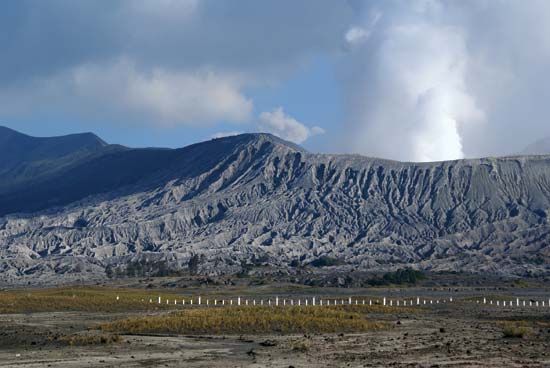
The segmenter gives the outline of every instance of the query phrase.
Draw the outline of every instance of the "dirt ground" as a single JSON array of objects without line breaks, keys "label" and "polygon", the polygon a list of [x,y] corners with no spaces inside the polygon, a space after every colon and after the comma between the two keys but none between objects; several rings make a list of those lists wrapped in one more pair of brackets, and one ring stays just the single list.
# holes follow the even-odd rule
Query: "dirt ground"
[{"label": "dirt ground", "polygon": [[[122,342],[104,345],[69,346],[58,341],[59,336],[81,333],[94,334],[98,323],[128,317],[124,314],[81,313],[71,312],[0,315],[0,367],[243,367],[502,367],[550,367],[550,308],[500,308],[459,301],[452,304],[421,307],[419,312],[409,313],[399,312],[370,316],[370,318],[390,322],[391,329],[358,334],[326,334],[301,336],[122,336]],[[522,338],[504,338],[502,321],[515,321],[529,326],[529,333]]]}]

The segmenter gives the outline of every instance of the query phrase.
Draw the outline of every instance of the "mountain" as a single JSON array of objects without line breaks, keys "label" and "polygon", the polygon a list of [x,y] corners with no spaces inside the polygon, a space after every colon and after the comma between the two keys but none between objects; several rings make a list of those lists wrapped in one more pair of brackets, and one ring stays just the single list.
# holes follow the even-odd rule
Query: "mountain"
[{"label": "mountain", "polygon": [[[299,265],[329,265],[318,271],[386,271],[409,266],[432,271],[454,271],[512,276],[550,275],[550,224],[548,218],[550,203],[550,156],[508,157],[428,163],[405,163],[351,155],[325,155],[309,153],[300,147],[267,134],[244,134],[200,143],[180,149],[122,149],[102,153],[83,159],[59,176],[54,174],[36,184],[32,192],[19,191],[0,197],[0,207],[5,215],[0,218],[0,279],[5,283],[49,281],[57,275],[67,277],[101,277],[120,269],[130,273],[151,272],[151,268],[188,269],[209,275],[238,273],[255,268],[271,268],[282,274],[294,273]],[[41,212],[25,213],[34,203],[40,203]]]},{"label": "mountain", "polygon": [[550,153],[550,137],[546,137],[539,140],[533,143],[524,149],[525,150],[520,153],[523,155],[549,155]]},{"label": "mountain", "polygon": [[14,189],[20,189],[23,185],[31,183],[53,174],[58,173],[87,158],[111,150],[116,146],[110,146],[92,133],[77,134],[58,137],[41,138],[28,136],[5,127],[0,126],[0,193],[6,193]]}]

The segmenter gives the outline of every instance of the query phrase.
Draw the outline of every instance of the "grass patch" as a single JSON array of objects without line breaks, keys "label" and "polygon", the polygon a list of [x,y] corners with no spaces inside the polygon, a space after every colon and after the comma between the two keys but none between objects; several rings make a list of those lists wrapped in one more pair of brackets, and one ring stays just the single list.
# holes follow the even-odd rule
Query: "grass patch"
[{"label": "grass patch", "polygon": [[367,319],[368,308],[336,307],[255,307],[214,308],[190,309],[159,316],[152,316],[132,318],[101,325],[103,331],[126,334],[250,334],[277,333],[281,334],[310,333],[362,332],[372,330],[387,328],[388,324]]},{"label": "grass patch", "polygon": [[516,323],[509,322],[505,322],[504,324],[503,322],[503,337],[506,338],[522,338],[526,336],[531,333],[532,333],[532,328],[531,328],[527,326]]},{"label": "grass patch", "polygon": [[[182,295],[148,292],[144,290],[118,289],[112,288],[96,288],[84,287],[82,288],[66,288],[10,291],[0,292],[0,314],[71,311],[106,312],[115,312],[136,311],[158,309],[174,309],[174,298],[181,305]],[[162,296],[163,304],[158,304],[158,296]],[[170,300],[170,304],[165,304],[166,299]],[[154,303],[148,303],[151,298]]]}]

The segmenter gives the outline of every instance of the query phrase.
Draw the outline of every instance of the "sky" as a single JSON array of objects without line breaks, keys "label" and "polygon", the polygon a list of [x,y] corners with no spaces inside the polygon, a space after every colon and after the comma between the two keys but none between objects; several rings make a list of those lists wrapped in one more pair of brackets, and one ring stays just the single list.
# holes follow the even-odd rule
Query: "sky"
[{"label": "sky", "polygon": [[180,147],[215,137],[250,132],[268,132],[299,144],[314,152],[351,153],[408,161],[432,161],[512,154],[550,133],[550,0],[189,0],[3,0],[0,7],[0,124],[37,137],[92,131],[108,142],[135,147]]}]

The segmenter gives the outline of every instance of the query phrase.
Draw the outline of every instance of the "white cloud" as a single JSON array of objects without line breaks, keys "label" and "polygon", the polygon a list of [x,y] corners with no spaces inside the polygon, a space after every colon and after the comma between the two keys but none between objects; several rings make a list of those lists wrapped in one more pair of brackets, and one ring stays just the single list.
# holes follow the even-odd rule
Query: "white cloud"
[{"label": "white cloud", "polygon": [[134,121],[166,125],[193,125],[215,123],[222,121],[237,123],[247,122],[250,118],[253,108],[253,102],[241,93],[242,80],[234,75],[204,71],[171,71],[158,68],[151,70],[140,70],[130,61],[124,60],[112,64],[100,65],[83,65],[54,77],[35,82],[31,93],[17,92],[5,93],[4,100],[16,95],[19,101],[13,104],[5,104],[0,108],[0,112],[24,113],[25,106],[33,106],[33,110],[53,111],[62,109],[83,120],[91,116],[108,117],[116,116],[124,117],[131,122]]},{"label": "white cloud", "polygon": [[279,107],[270,112],[264,112],[260,114],[258,127],[260,131],[273,134],[283,139],[299,144],[311,137],[315,135],[324,134],[325,130],[316,126],[310,128],[288,115],[283,111],[282,107]]},{"label": "white cloud", "polygon": [[355,26],[351,28],[347,31],[345,35],[345,39],[348,43],[353,45],[362,43],[363,42],[367,40],[370,34],[370,33],[367,29],[360,27]]}]

